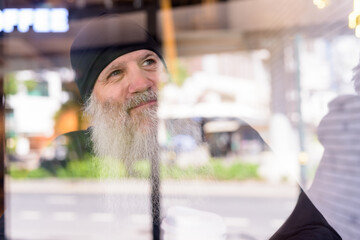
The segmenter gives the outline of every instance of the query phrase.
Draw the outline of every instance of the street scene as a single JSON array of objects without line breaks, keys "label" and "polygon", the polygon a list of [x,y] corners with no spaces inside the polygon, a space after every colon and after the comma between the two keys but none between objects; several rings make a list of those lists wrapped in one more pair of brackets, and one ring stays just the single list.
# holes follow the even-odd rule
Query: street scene
[{"label": "street scene", "polygon": [[4,150],[0,196],[1,203],[0,234],[10,240],[204,240],[266,240],[275,234],[271,240],[284,239],[307,233],[307,226],[315,227],[312,234],[329,234],[335,239],[353,240],[360,238],[359,176],[360,68],[360,0],[152,0],[58,0],[25,1],[5,1],[0,11],[0,84],[1,106],[0,117],[0,141]]},{"label": "street scene", "polygon": [[[27,183],[14,181],[11,185],[13,190],[8,196],[7,229],[11,240],[24,239],[82,239],[149,239],[151,235],[151,217],[149,211],[150,207],[146,189],[146,183],[134,181],[119,183],[108,198],[115,201],[116,207],[109,207],[105,199],[103,183],[89,182],[82,185],[78,182],[69,190],[66,184],[56,181]],[[212,186],[205,182],[163,182],[162,209],[167,209],[172,206],[183,206],[214,213],[220,215],[227,227],[227,240],[249,240],[266,239],[276,231],[292,211],[296,202],[298,191],[297,187],[287,184],[260,184],[255,182],[243,183],[216,183]],[[134,186],[140,186],[141,189],[133,190]],[[30,190],[28,186],[33,186],[34,190]],[[37,190],[42,192],[36,194]]]}]

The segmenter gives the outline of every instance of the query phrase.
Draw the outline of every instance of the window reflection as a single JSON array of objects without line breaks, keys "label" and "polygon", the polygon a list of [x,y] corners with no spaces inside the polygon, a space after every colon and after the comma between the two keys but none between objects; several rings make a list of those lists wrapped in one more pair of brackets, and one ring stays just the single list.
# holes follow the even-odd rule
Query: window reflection
[{"label": "window reflection", "polygon": [[[179,234],[187,239],[191,236],[204,237],[194,228],[209,228],[215,221],[214,236],[226,234],[228,239],[286,239],[300,232],[307,234],[306,226],[321,222],[314,230],[323,235],[339,239],[336,230],[345,240],[358,237],[356,203],[358,196],[355,157],[348,159],[350,145],[356,143],[356,139],[345,134],[357,131],[352,114],[356,115],[356,98],[352,80],[353,68],[358,62],[359,46],[353,32],[347,28],[348,14],[353,11],[351,1],[295,1],[291,3],[268,1],[165,1],[154,4],[150,1],[111,1],[99,2],[69,1],[64,4],[69,13],[54,10],[64,6],[57,3],[31,5],[27,3],[4,6],[14,11],[2,11],[0,17],[10,19],[4,29],[2,40],[4,55],[4,92],[6,99],[4,108],[6,149],[6,233],[9,238],[30,239],[66,238],[71,239],[155,239],[161,224],[153,219],[163,220],[162,234],[167,237]],[[94,122],[84,114],[84,100],[74,80],[80,73],[72,70],[69,58],[70,47],[75,37],[84,26],[105,10],[110,13],[118,13],[124,21],[134,21],[163,45],[162,54],[168,70],[159,75],[158,109],[155,113],[159,128],[150,135],[157,136],[159,151],[151,157],[142,155],[132,164],[114,160],[105,161],[97,155],[91,138]],[[342,130],[334,135],[327,127],[333,126],[332,118],[339,119]],[[154,196],[159,186],[162,200],[153,204]],[[111,25],[108,32],[121,35],[118,27]],[[122,142],[123,152],[133,148],[133,144]],[[115,126],[106,133],[105,139],[120,129]],[[123,34],[130,43],[135,43],[132,34]],[[16,25],[15,13],[25,16]],[[311,220],[299,221],[307,213],[312,216]],[[35,13],[32,24],[23,22]],[[190,219],[195,223],[189,227],[185,222]],[[311,185],[309,199],[305,194]],[[161,185],[154,184],[158,176]],[[346,114],[340,109],[351,109]],[[101,42],[112,40],[102,37]],[[105,145],[110,145],[115,141],[107,141]]]}]

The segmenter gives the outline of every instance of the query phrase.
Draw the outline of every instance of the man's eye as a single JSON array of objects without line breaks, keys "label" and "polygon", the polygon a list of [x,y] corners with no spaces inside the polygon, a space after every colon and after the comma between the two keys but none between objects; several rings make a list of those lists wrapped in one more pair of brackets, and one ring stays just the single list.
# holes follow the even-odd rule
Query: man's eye
[{"label": "man's eye", "polygon": [[108,77],[111,77],[116,76],[121,74],[123,72],[120,70],[116,70],[112,72],[111,72]]},{"label": "man's eye", "polygon": [[143,62],[143,66],[149,66],[157,63],[158,62],[154,59],[147,59]]}]

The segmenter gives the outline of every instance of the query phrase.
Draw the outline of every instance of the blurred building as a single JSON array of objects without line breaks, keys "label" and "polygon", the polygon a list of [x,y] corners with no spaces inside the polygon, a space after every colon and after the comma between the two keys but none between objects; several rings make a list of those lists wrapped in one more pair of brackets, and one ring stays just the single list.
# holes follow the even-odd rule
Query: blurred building
[{"label": "blurred building", "polygon": [[[171,8],[170,15],[166,14],[165,5],[151,1],[77,1],[42,1],[38,2],[22,1],[8,1],[2,14],[8,20],[2,28],[5,33],[3,40],[7,72],[46,69],[55,72],[64,67],[70,70],[69,57],[70,45],[77,32],[93,17],[104,11],[123,14],[124,18],[130,18],[148,29],[151,34],[164,43],[164,51],[170,67],[175,62],[174,57],[178,57],[186,73],[182,78],[181,88],[168,85],[164,88],[165,103],[161,112],[163,118],[216,117],[237,117],[251,124],[273,148],[268,127],[272,116],[276,114],[284,115],[293,129],[291,134],[295,135],[299,125],[303,120],[305,137],[303,146],[313,146],[314,128],[326,111],[326,103],[337,94],[349,91],[351,70],[357,59],[357,41],[353,36],[353,31],[347,28],[348,15],[352,10],[352,0],[332,1],[321,9],[311,1],[269,1],[265,0],[243,1],[230,0],[226,1],[169,1]],[[52,131],[59,135],[64,131],[50,130],[54,123],[50,119],[50,112],[55,112],[55,106],[60,107],[60,101],[56,104],[48,102],[49,106],[40,107],[49,110],[35,115],[44,121],[41,125],[35,117],[28,117],[32,121],[16,122],[9,122],[19,133],[34,134],[25,129],[33,120],[32,129],[48,137]],[[21,106],[14,106],[13,119],[18,118]],[[79,124],[69,127],[59,127],[64,130],[84,128]],[[308,147],[307,151],[319,153],[319,150]],[[17,100],[9,100],[11,109]],[[73,113],[66,119],[77,119]],[[176,54],[168,55],[170,47]],[[165,28],[174,30],[166,33]],[[177,76],[174,82],[179,85]],[[299,103],[302,111],[299,116]],[[75,99],[70,95],[68,100]]]},{"label": "blurred building", "polygon": [[7,147],[13,150],[11,157],[12,160],[33,160],[38,158],[41,151],[53,136],[54,132],[55,113],[58,111],[61,105],[62,89],[61,79],[58,72],[44,70],[44,71],[37,72],[30,70],[25,70],[12,73],[7,76],[8,80],[13,82],[17,89],[7,95],[6,104],[6,120],[7,142]]}]

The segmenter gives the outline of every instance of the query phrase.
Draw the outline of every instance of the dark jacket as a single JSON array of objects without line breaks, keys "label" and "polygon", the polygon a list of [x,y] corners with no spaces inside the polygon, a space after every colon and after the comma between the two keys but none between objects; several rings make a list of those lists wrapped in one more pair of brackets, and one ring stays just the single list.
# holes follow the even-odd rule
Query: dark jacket
[{"label": "dark jacket", "polygon": [[320,212],[316,208],[311,201],[303,191],[301,191],[296,205],[293,211],[289,217],[286,221],[280,228],[269,240],[340,240],[342,239],[338,233],[332,228]]}]

